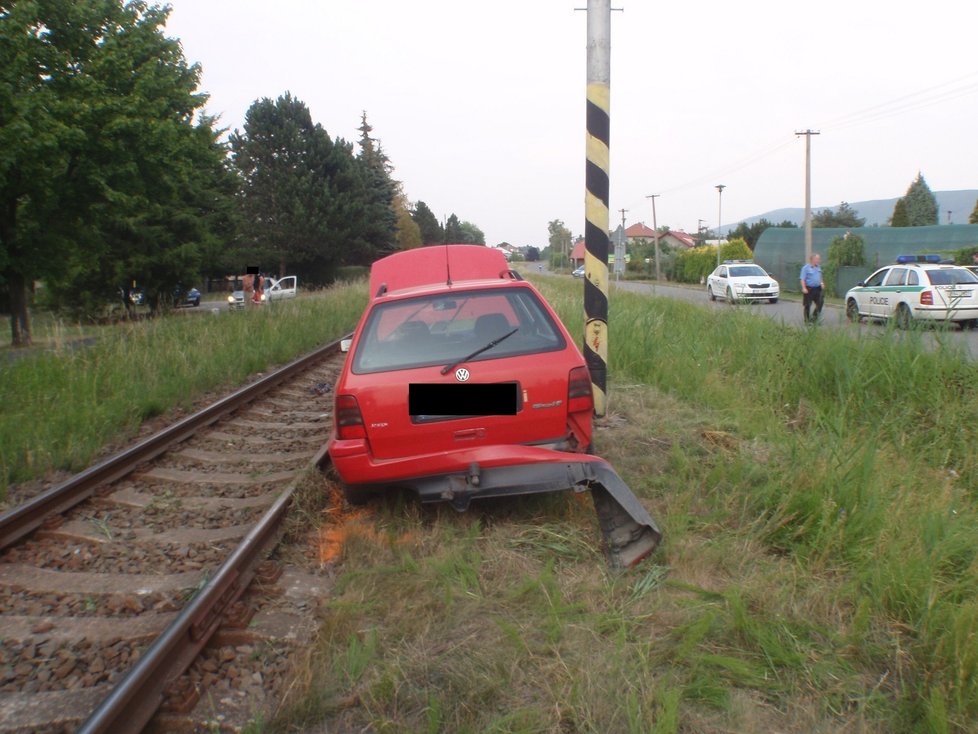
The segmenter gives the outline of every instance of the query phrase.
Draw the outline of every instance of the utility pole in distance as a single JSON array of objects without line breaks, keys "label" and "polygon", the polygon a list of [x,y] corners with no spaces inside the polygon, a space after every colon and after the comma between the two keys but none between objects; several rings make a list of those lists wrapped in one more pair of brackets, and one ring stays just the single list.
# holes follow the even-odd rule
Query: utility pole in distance
[{"label": "utility pole in distance", "polygon": [[661,195],[657,194],[645,196],[646,198],[651,200],[653,217],[654,243],[655,273],[656,281],[661,280],[660,258],[659,239],[659,235],[657,227],[655,199]]},{"label": "utility pole in distance", "polygon": [[722,221],[722,192],[726,185],[721,184],[714,186],[718,191],[718,218],[717,241],[717,267],[720,266],[721,233]]},{"label": "utility pole in distance", "polygon": [[616,282],[620,280],[620,274],[624,271],[625,265],[625,254],[627,246],[627,239],[625,235],[625,215],[628,210],[623,208],[619,210],[622,218],[620,234],[617,238],[615,249],[615,265],[614,269]]},{"label": "utility pole in distance", "polygon": [[820,132],[809,129],[804,131],[796,131],[796,136],[806,136],[806,173],[805,196],[805,260],[806,264],[810,260],[812,253],[812,235],[811,212],[811,167],[810,163],[811,155],[811,136],[820,134]]}]

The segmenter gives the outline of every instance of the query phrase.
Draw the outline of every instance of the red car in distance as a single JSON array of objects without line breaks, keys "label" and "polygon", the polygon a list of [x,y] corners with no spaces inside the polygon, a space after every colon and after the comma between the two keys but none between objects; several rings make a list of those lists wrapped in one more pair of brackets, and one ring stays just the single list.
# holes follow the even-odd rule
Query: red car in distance
[{"label": "red car in distance", "polygon": [[380,492],[408,488],[425,501],[447,501],[462,512],[472,499],[568,489],[592,490],[612,565],[631,565],[649,554],[661,535],[646,511],[605,461],[586,453],[591,446],[593,406],[590,378],[583,356],[551,307],[532,285],[511,270],[501,251],[474,245],[445,245],[408,250],[379,260],[371,267],[369,303],[353,335],[345,365],[335,387],[334,426],[326,448],[350,500],[358,502]]}]

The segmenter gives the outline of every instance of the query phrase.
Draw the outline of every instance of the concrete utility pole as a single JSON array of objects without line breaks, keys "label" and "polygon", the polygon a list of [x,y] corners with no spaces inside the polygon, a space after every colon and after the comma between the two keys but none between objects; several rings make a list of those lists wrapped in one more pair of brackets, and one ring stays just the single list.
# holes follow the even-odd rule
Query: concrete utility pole
[{"label": "concrete utility pole", "polygon": [[587,0],[587,91],[586,124],[585,265],[584,298],[585,322],[584,354],[591,376],[595,415],[605,416],[607,408],[608,315],[609,276],[608,272],[610,169],[610,0]]},{"label": "concrete utility pole", "polygon": [[653,217],[654,243],[655,272],[656,282],[661,279],[659,240],[659,235],[657,227],[655,199],[661,195],[657,194],[645,196],[646,198],[651,200]]},{"label": "concrete utility pole", "polygon": [[722,238],[720,231],[722,224],[722,192],[726,185],[721,184],[714,187],[718,190],[718,217],[717,240],[717,267],[721,265],[720,258],[720,243]]},{"label": "concrete utility pole", "polygon": [[811,212],[811,136],[820,134],[820,132],[809,129],[805,131],[796,131],[796,136],[806,136],[806,173],[805,196],[805,263],[809,262],[812,254],[812,235]]}]

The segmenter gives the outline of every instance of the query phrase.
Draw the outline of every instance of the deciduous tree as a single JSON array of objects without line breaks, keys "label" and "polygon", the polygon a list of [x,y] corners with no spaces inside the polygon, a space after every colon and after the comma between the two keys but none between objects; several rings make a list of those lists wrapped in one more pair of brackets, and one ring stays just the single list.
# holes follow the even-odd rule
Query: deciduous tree
[{"label": "deciduous tree", "polygon": [[798,227],[795,224],[787,220],[777,225],[762,217],[760,220],[749,225],[744,222],[739,223],[737,227],[731,230],[727,234],[727,238],[730,239],[738,238],[743,240],[752,251],[761,235],[767,228],[774,227]]},{"label": "deciduous tree", "polygon": [[461,221],[459,224],[459,229],[461,233],[461,237],[460,242],[471,244],[486,245],[485,236],[481,229],[474,224],[468,221]]},{"label": "deciduous tree", "polygon": [[570,253],[572,233],[565,225],[563,221],[559,220],[553,220],[548,223],[548,235],[550,263],[552,267],[562,267],[566,264],[566,260]]},{"label": "deciduous tree", "polygon": [[862,266],[866,264],[863,237],[847,233],[845,235],[837,236],[831,241],[827,252],[826,261],[824,269],[825,273],[824,279],[828,290],[830,294],[840,296],[845,294],[836,292],[836,276],[840,267],[847,266]]},{"label": "deciduous tree", "polygon": [[423,246],[420,228],[413,218],[404,195],[400,193],[395,199],[394,206],[397,217],[396,228],[396,237],[397,247],[402,250],[417,248]]},{"label": "deciduous tree", "polygon": [[187,64],[177,41],[162,34],[169,9],[121,0],[78,0],[74,2],[9,2],[0,4],[0,261],[10,296],[12,343],[29,344],[28,291],[32,281],[42,277],[56,301],[82,307],[112,298],[116,288],[135,278],[156,298],[196,271],[201,249],[222,234],[218,225],[227,215],[227,194],[233,189],[212,119],[198,114],[207,97],[196,92],[201,69]]},{"label": "deciduous tree", "polygon": [[812,227],[817,228],[856,228],[865,226],[865,218],[859,217],[858,214],[847,202],[843,201],[837,208],[833,209],[826,208],[818,212],[812,216]]}]

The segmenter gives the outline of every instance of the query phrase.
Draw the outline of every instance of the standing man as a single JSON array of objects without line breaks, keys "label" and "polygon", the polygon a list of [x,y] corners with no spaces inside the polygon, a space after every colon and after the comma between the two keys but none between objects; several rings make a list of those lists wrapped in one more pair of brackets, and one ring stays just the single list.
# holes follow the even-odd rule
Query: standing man
[{"label": "standing man", "polygon": [[[813,253],[809,262],[801,268],[800,279],[803,296],[804,323],[817,323],[823,306],[823,291],[822,272],[820,266],[820,257],[819,253]],[[810,316],[810,310],[813,303],[815,307],[814,314]]]}]

